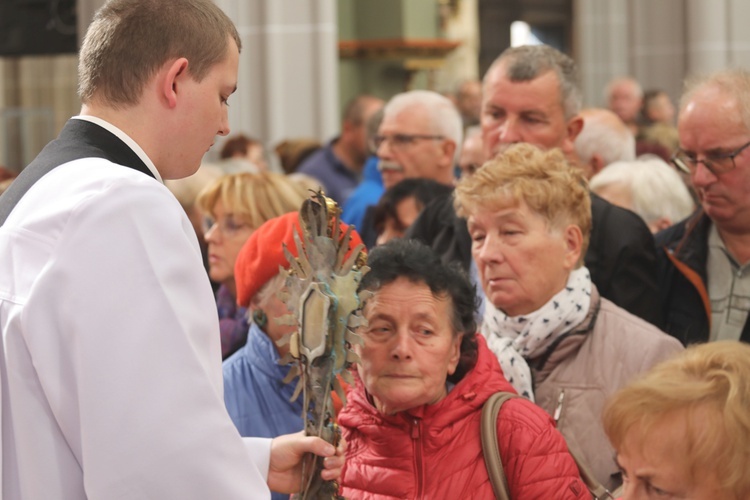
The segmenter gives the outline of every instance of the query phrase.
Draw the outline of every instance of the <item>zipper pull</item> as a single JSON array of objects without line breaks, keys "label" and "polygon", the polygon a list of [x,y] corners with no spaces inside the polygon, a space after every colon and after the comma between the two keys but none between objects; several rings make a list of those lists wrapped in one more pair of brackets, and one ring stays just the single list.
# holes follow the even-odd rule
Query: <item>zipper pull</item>
[{"label": "zipper pull", "polygon": [[558,399],[556,407],[553,418],[555,423],[556,428],[560,418],[565,394],[564,389],[560,392]]},{"label": "zipper pull", "polygon": [[413,421],[412,433],[411,434],[412,439],[418,439],[420,435],[419,428],[419,420],[415,418]]}]

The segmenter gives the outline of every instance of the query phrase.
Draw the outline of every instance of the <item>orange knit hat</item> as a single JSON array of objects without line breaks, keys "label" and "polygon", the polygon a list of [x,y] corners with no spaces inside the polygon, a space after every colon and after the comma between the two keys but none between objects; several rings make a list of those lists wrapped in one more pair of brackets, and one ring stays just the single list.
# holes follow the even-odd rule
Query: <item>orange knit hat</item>
[{"label": "orange knit hat", "polygon": [[[292,255],[298,257],[297,247],[294,241],[294,231],[302,239],[302,232],[298,218],[298,212],[294,211],[269,220],[253,232],[240,251],[235,264],[235,277],[237,293],[237,303],[243,307],[248,307],[251,300],[260,289],[264,285],[279,272],[279,265],[288,270],[290,266],[284,254],[282,244],[283,242]],[[356,231],[352,230],[348,254],[363,241]],[[346,224],[339,222],[342,236],[348,228]]]}]

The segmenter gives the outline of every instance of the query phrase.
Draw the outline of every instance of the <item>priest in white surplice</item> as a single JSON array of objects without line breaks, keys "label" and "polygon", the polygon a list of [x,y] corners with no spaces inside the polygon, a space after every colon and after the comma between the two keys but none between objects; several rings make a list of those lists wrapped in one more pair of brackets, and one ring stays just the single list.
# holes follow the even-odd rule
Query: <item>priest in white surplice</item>
[{"label": "priest in white surplice", "polygon": [[218,317],[193,227],[161,180],[192,175],[216,136],[228,134],[226,101],[236,88],[240,39],[231,21],[209,0],[115,0],[104,5],[89,28],[81,50],[79,67],[81,115],[67,122],[59,138],[48,145],[0,199],[0,327],[3,339],[0,369],[2,400],[2,499],[20,499],[223,499],[270,498],[269,488],[287,493],[299,488],[299,460],[305,451],[327,456],[324,479],[338,477],[344,453],[319,439],[295,435],[269,440],[240,438],[224,407]]}]

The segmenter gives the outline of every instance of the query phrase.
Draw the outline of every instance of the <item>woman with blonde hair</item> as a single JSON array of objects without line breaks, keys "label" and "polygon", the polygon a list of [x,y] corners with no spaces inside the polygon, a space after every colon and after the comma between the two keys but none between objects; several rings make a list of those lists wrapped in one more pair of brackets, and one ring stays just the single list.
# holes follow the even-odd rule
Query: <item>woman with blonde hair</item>
[{"label": "woman with blonde hair", "polygon": [[298,210],[307,195],[304,189],[297,183],[280,174],[268,172],[252,173],[246,172],[222,176],[206,187],[198,196],[196,204],[205,217],[204,234],[208,247],[209,277],[220,284],[217,294],[217,304],[220,320],[220,328],[223,360],[244,345],[247,338],[248,326],[246,309],[237,305],[237,295],[234,270],[236,260],[240,250],[252,233],[266,221],[286,213]]},{"label": "woman with blonde hair", "polygon": [[623,499],[648,498],[684,498],[694,500],[745,500],[750,498],[750,410],[750,346],[736,341],[720,341],[688,347],[684,353],[657,366],[641,378],[618,392],[609,400],[603,414],[604,429],[617,452],[617,460],[624,476]]},{"label": "woman with blonde hair", "polygon": [[515,144],[460,182],[455,191],[457,214],[468,218],[468,228],[472,241],[472,253],[487,300],[482,331],[509,381],[520,394],[534,401],[552,416],[571,449],[577,452],[590,467],[596,479],[611,490],[619,486],[618,469],[612,457],[613,451],[602,429],[600,418],[606,397],[630,381],[634,376],[683,348],[678,341],[600,296],[583,261],[591,229],[591,206],[586,181],[580,169],[571,167],[560,150],[543,151],[529,144]]}]

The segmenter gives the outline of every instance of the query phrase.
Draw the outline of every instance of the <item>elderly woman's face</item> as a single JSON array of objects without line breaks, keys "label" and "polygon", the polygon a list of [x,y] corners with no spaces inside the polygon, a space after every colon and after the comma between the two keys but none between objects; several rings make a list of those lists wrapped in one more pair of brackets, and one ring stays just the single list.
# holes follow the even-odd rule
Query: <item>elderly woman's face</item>
[{"label": "elderly woman's face", "polygon": [[624,445],[617,455],[617,462],[623,474],[624,483],[622,500],[659,499],[708,500],[732,498],[722,490],[715,475],[708,471],[696,474],[684,458],[688,452],[685,436],[689,432],[685,418],[664,418],[653,426],[646,436],[642,436],[638,426],[629,430],[624,439]]},{"label": "elderly woman's face", "polygon": [[451,323],[453,304],[451,299],[434,296],[426,284],[412,282],[405,278],[399,278],[393,282],[384,286],[368,301],[364,314],[370,324],[359,332],[364,339],[364,346],[359,350],[362,361],[358,369],[366,389],[372,397],[378,410],[385,414],[392,414],[425,404],[433,404],[444,398],[447,393],[445,385],[447,376],[455,371],[460,355],[460,336],[453,334]]},{"label": "elderly woman's face", "polygon": [[540,308],[565,286],[570,272],[574,269],[580,255],[582,241],[580,229],[571,225],[561,231],[551,231],[545,218],[531,210],[522,200],[518,205],[495,211],[480,208],[468,218],[468,227],[472,240],[472,254],[478,268],[484,292],[493,305],[511,317],[530,313]]}]

